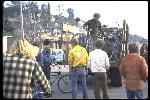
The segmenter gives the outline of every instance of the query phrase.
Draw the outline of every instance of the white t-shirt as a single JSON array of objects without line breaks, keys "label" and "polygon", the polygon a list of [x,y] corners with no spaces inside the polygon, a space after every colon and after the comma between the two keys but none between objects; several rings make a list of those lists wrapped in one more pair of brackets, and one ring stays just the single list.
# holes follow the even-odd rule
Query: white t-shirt
[{"label": "white t-shirt", "polygon": [[78,22],[79,33],[85,33],[85,29],[83,28],[83,24],[85,24],[81,21]]},{"label": "white t-shirt", "polygon": [[106,52],[100,49],[95,49],[95,50],[90,52],[89,54],[88,61],[89,66],[90,64],[89,68],[90,68],[92,72],[106,72],[106,69],[109,69],[110,63],[109,65],[109,60],[108,56]]}]

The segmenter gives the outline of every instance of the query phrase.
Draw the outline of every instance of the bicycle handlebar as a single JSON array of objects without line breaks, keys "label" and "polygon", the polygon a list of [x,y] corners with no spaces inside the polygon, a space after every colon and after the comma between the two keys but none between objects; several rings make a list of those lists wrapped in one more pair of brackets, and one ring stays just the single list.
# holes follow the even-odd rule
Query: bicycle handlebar
[{"label": "bicycle handlebar", "polygon": [[61,68],[60,64],[56,63],[52,64],[51,66],[55,67],[56,65],[60,70]]}]

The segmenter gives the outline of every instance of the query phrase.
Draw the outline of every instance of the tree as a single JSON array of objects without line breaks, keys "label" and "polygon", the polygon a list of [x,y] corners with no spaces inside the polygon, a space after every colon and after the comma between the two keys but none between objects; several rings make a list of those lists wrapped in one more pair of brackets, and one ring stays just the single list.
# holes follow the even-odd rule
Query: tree
[{"label": "tree", "polygon": [[72,24],[73,24],[75,20],[74,19],[74,10],[70,8],[68,8],[67,11],[69,15],[68,19],[71,23]]},{"label": "tree", "polygon": [[13,31],[17,28],[15,27],[20,25],[19,24],[15,24],[15,22],[17,22],[20,18],[17,17],[20,15],[19,11],[20,13],[19,7],[21,7],[17,4],[20,3],[18,1],[14,2],[12,0],[12,4],[8,5],[10,6],[5,8],[3,5],[3,31],[5,32],[7,32],[3,34],[5,35],[5,34],[9,35],[7,33],[10,33],[10,35],[14,35],[14,32]]},{"label": "tree", "polygon": [[36,32],[40,29],[38,27],[37,29],[39,18],[38,20],[38,15],[40,12],[40,10],[38,8],[37,2],[32,2],[34,1],[30,2],[26,2],[26,4],[24,6],[24,20],[25,24],[24,22],[24,27],[26,34],[29,34],[27,35],[34,33],[32,32],[36,33],[38,33]]}]

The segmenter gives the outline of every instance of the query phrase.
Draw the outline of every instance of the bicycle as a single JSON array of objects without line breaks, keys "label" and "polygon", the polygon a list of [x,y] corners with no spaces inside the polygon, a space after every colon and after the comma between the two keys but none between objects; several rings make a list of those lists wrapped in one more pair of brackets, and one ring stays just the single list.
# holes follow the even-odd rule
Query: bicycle
[{"label": "bicycle", "polygon": [[51,82],[50,83],[51,87],[56,81],[58,78],[57,85],[58,89],[63,93],[68,93],[72,92],[71,85],[71,78],[70,74],[66,74],[62,75],[62,71],[61,73],[60,69],[61,69],[60,65],[56,64],[52,65],[51,66],[55,67],[57,65],[59,69],[60,70],[58,72],[50,72],[52,73],[56,73],[56,75],[51,74],[51,76],[58,76]]},{"label": "bicycle", "polygon": [[[52,64],[51,67],[55,67],[57,65],[59,69],[59,71],[57,72],[50,72],[53,73],[57,73],[55,74],[51,74],[51,76],[58,76],[51,82],[50,82],[50,86],[52,86],[56,81],[58,78],[57,84],[57,88],[63,93],[71,93],[72,92],[71,85],[71,80],[70,82],[71,78],[70,74],[65,74],[63,75],[61,71],[60,72],[61,66],[59,64],[55,63],[56,64]],[[40,92],[36,92],[32,94],[33,98],[35,95],[42,94],[43,95],[45,93],[40,90]],[[51,97],[53,95],[50,96],[46,96],[48,97]],[[53,91],[52,91],[52,94],[55,92]],[[48,80],[50,81],[52,80]]]}]

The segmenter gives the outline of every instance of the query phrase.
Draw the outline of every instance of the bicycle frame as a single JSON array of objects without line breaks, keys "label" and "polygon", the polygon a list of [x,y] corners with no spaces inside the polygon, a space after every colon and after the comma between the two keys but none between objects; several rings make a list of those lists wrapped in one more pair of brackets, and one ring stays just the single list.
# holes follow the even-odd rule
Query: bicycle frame
[{"label": "bicycle frame", "polygon": [[[59,65],[58,68],[59,66],[59,71],[57,72],[50,72],[52,73],[56,73],[58,75],[52,75],[51,73],[51,76],[58,76],[51,82],[50,83],[51,87],[53,84],[53,82],[54,84],[56,80],[62,76],[61,72],[60,71],[61,67]],[[55,67],[57,65],[59,64],[55,64],[53,65],[52,63],[51,67]]]},{"label": "bicycle frame", "polygon": [[55,82],[58,78],[62,76],[61,72],[60,71],[58,72],[50,72],[53,73],[57,73],[59,75],[50,75],[53,76],[58,76],[51,82],[50,83],[51,87],[53,84],[54,82],[55,84]]}]

